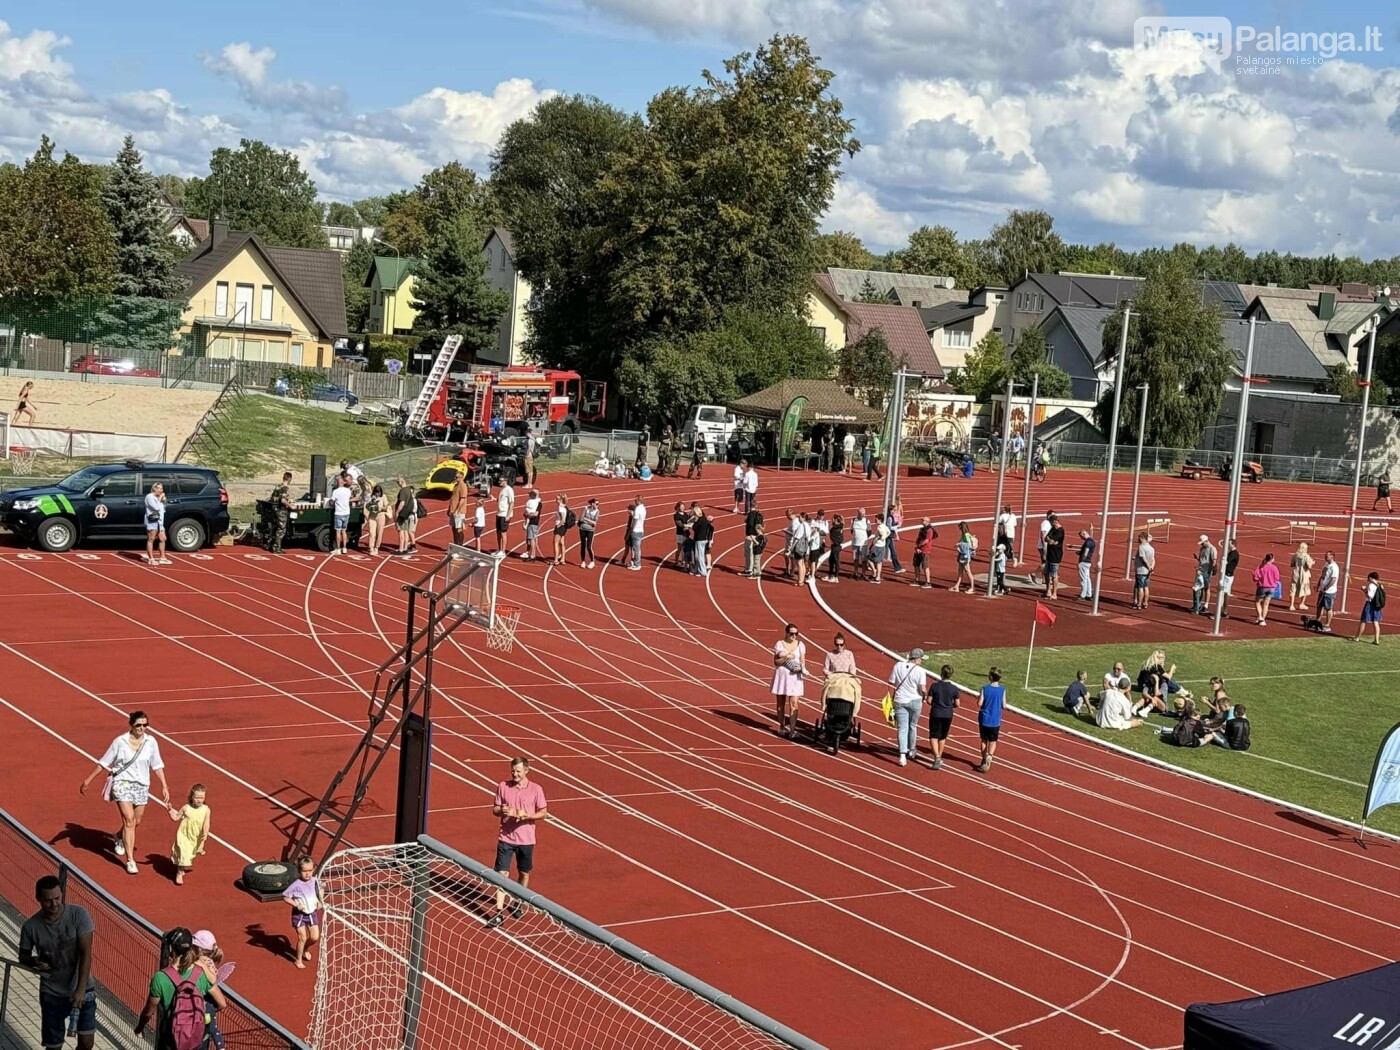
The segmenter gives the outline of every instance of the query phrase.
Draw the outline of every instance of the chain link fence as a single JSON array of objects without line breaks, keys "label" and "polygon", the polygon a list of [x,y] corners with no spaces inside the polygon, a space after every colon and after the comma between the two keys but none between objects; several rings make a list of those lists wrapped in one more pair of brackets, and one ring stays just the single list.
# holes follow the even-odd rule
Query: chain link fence
[{"label": "chain link fence", "polygon": [[[1264,477],[1272,480],[1351,485],[1355,468],[1355,458],[1289,456],[1246,452],[1245,460],[1261,464]],[[1230,451],[1147,446],[1143,448],[1142,467],[1147,472],[1177,472],[1187,461],[1216,470],[1220,469],[1232,455]],[[1046,443],[1052,465],[1104,469],[1107,464],[1107,445],[1052,441]],[[1362,484],[1370,486],[1386,467],[1384,451],[1363,459]],[[1134,444],[1116,449],[1113,466],[1114,470],[1133,471],[1138,450]]]}]

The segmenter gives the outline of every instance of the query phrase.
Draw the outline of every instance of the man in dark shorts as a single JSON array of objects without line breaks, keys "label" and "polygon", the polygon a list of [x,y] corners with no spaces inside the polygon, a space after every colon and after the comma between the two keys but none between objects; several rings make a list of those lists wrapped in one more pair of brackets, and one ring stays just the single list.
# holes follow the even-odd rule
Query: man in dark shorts
[{"label": "man in dark shorts", "polygon": [[1045,599],[1056,600],[1058,595],[1059,567],[1063,559],[1065,535],[1065,531],[1056,514],[1052,513],[1049,516],[1050,527],[1046,534],[1043,553],[1045,572]]},{"label": "man in dark shorts", "polygon": [[1001,683],[1001,674],[998,668],[994,666],[988,672],[988,684],[981,687],[978,717],[982,754],[982,762],[975,770],[986,773],[990,770],[999,737],[1005,698],[1005,688]]},{"label": "man in dark shorts", "polygon": [[[528,759],[519,756],[511,761],[511,778],[498,784],[492,813],[501,820],[494,869],[501,876],[509,876],[512,858],[515,862],[518,883],[527,889],[533,866],[533,852],[536,841],[536,823],[547,819],[547,804],[542,788],[529,780],[530,765]],[[506,891],[498,890],[496,896],[496,913],[485,923],[489,927],[497,927],[504,922],[506,915]],[[524,908],[518,901],[509,909],[512,917],[518,917]]]},{"label": "man in dark shorts", "polygon": [[945,664],[939,670],[939,679],[929,692],[930,708],[929,726],[931,752],[933,756],[932,769],[936,771],[943,767],[943,753],[955,710],[958,705],[960,690],[952,680],[953,667]]},{"label": "man in dark shorts", "polygon": [[46,1050],[62,1050],[69,1019],[77,1012],[77,1050],[93,1050],[96,1026],[96,986],[92,974],[93,920],[84,907],[66,904],[60,880],[49,874],[37,880],[34,893],[41,910],[22,924],[19,941],[19,964],[38,972],[42,1043]]},{"label": "man in dark shorts", "polygon": [[396,479],[400,487],[395,500],[395,522],[399,537],[398,555],[407,555],[416,552],[417,503],[415,490],[408,483],[405,477],[401,476]]},{"label": "man in dark shorts", "polygon": [[1393,508],[1391,494],[1391,480],[1389,470],[1384,470],[1377,481],[1376,492],[1376,497],[1373,503],[1373,512],[1377,509],[1380,503],[1384,501],[1388,513],[1393,513]]}]

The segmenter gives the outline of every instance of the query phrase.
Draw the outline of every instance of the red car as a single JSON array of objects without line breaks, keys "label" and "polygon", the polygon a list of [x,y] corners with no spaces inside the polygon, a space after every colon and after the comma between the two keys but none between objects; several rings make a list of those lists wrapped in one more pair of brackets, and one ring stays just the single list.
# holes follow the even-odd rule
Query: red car
[{"label": "red car", "polygon": [[159,378],[162,373],[158,370],[137,367],[132,359],[121,359],[89,354],[76,359],[70,368],[71,372],[78,373]]}]

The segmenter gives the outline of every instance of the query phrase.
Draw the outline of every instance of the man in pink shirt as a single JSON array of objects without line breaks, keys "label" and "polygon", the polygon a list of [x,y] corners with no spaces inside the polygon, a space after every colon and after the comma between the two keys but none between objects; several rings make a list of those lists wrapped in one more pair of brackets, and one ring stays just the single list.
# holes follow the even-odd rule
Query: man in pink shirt
[{"label": "man in pink shirt", "polygon": [[[536,840],[536,822],[547,820],[547,804],[542,788],[529,780],[530,765],[528,759],[519,756],[511,761],[511,779],[498,784],[492,811],[501,821],[494,870],[502,876],[509,876],[513,857],[515,861],[518,881],[523,888],[528,888],[530,875],[533,867],[533,851]],[[485,924],[492,928],[501,925],[505,918],[506,891],[498,890],[496,896],[496,913]],[[509,911],[512,916],[518,917],[524,909],[518,900]]]}]

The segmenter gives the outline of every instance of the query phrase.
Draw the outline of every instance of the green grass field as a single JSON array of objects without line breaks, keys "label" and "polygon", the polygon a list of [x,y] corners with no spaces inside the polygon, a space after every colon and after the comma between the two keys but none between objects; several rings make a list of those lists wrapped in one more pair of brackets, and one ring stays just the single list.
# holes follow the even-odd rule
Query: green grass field
[{"label": "green grass field", "polygon": [[[1382,736],[1400,719],[1400,706],[1392,698],[1400,680],[1400,640],[1383,637],[1380,647],[1336,637],[1303,636],[1280,640],[1182,643],[1161,646],[1178,669],[1177,679],[1196,696],[1208,695],[1211,675],[1224,677],[1231,700],[1247,705],[1252,731],[1252,750],[1235,754],[1216,747],[1189,750],[1173,747],[1146,726],[1124,731],[1105,730],[1067,713],[1059,701],[1078,668],[1088,670],[1090,691],[1097,694],[1104,673],[1120,658],[1133,679],[1151,647],[1108,645],[1063,647],[1036,646],[1030,690],[1025,690],[1026,648],[964,650],[932,653],[925,661],[935,671],[945,662],[953,665],[957,682],[975,688],[992,665],[1002,668],[1009,703],[1118,745],[1255,791],[1358,822],[1365,789]],[[1400,806],[1377,811],[1370,826],[1400,835]],[[1169,726],[1172,721],[1159,715],[1151,718],[1152,725]],[[1343,631],[1355,631],[1354,621],[1341,624]]]},{"label": "green grass field", "polygon": [[342,413],[266,396],[248,395],[237,401],[225,419],[225,424],[216,434],[218,446],[206,444],[197,461],[218,470],[225,480],[252,478],[284,469],[302,471],[309,455],[322,452],[332,464],[346,458],[354,462],[390,452],[387,428],[357,424]]}]

